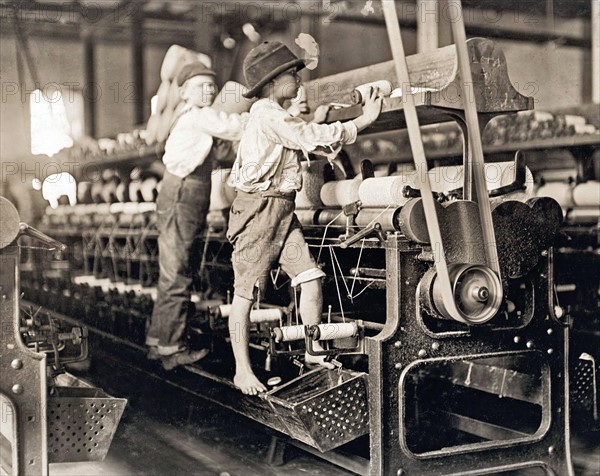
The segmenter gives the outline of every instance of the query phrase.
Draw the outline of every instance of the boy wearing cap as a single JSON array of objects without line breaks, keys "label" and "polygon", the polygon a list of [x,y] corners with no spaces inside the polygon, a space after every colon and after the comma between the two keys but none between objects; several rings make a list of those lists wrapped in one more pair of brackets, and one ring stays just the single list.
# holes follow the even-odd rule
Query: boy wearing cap
[{"label": "boy wearing cap", "polygon": [[[350,122],[327,124],[308,123],[300,118],[294,117],[282,107],[284,102],[296,96],[300,85],[297,72],[304,67],[304,61],[298,58],[282,43],[275,41],[261,44],[252,50],[244,60],[244,74],[250,90],[243,96],[260,98],[251,108],[247,126],[243,133],[229,183],[237,189],[237,195],[232,205],[227,236],[233,245],[232,261],[235,275],[234,294],[229,321],[229,328],[236,365],[234,384],[245,394],[254,395],[267,390],[251,370],[249,355],[249,315],[255,296],[263,290],[271,268],[277,261],[292,280],[292,286],[301,288],[299,311],[304,324],[312,325],[320,323],[323,302],[320,278],[325,275],[315,262],[304,239],[300,224],[294,213],[295,208],[294,199],[296,192],[301,189],[300,152],[306,157],[317,149],[334,148],[354,142],[358,132],[376,120],[381,109],[381,101],[372,90],[363,108],[363,114]],[[333,367],[324,358],[305,354],[306,363]]]},{"label": "boy wearing cap", "polygon": [[180,365],[190,364],[206,357],[208,350],[191,351],[187,344],[187,322],[194,310],[190,298],[193,281],[193,269],[199,258],[197,241],[204,226],[210,198],[212,164],[225,149],[217,146],[218,140],[235,141],[239,140],[248,113],[229,115],[211,108],[217,92],[214,72],[202,63],[196,62],[184,66],[176,78],[185,105],[173,124],[165,146],[163,161],[166,167],[157,201],[157,220],[159,255],[159,276],[156,301],[147,331],[146,344],[149,348],[148,359],[162,359],[163,367],[168,370]]}]

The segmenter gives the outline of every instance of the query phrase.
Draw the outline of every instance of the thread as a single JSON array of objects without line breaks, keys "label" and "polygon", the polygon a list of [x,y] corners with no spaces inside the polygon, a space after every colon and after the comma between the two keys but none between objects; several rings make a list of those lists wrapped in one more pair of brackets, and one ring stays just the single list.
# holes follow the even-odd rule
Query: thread
[{"label": "thread", "polygon": [[554,116],[552,113],[544,111],[533,110],[531,111],[520,111],[516,113],[517,118],[523,118],[527,119],[531,121],[540,122],[546,122],[554,120]]},{"label": "thread", "polygon": [[177,82],[172,82],[169,87],[167,102],[167,107],[166,105],[165,111],[170,110],[168,111],[173,111],[178,105],[182,100],[180,93],[180,87],[175,83]]},{"label": "thread", "polygon": [[549,182],[537,189],[536,196],[541,197],[546,196],[554,199],[564,208],[568,208],[574,206],[573,197],[573,189],[570,184],[561,182]]},{"label": "thread", "polygon": [[566,126],[579,126],[586,125],[587,121],[585,117],[581,116],[573,115],[568,115],[568,114],[564,116],[564,118]]},{"label": "thread", "polygon": [[362,208],[356,216],[356,225],[362,228],[374,223],[379,223],[381,226],[383,231],[400,231],[400,219],[399,219],[401,208],[384,209],[378,208]]},{"label": "thread", "polygon": [[[436,167],[428,171],[431,186],[433,191],[441,193],[448,193],[455,189],[463,187],[464,183],[464,170],[463,166],[445,166],[441,167]],[[511,161],[490,163],[484,165],[484,174],[488,191],[494,190],[503,186],[509,185],[514,181],[515,167],[515,163]],[[530,170],[526,167],[526,184],[528,188],[530,196],[533,189],[533,177]]]},{"label": "thread", "polygon": [[416,174],[409,175],[404,174],[399,176],[384,177],[368,178],[362,181],[359,188],[359,199],[364,207],[376,207],[384,208],[388,206],[402,206],[409,200],[403,196],[403,190],[405,186],[416,187]]},{"label": "thread", "polygon": [[568,211],[566,217],[566,221],[570,224],[592,224],[597,225],[600,218],[600,209],[597,205],[592,207],[580,207],[574,208]]},{"label": "thread", "polygon": [[266,309],[255,309],[251,310],[250,316],[250,320],[252,323],[275,322],[273,321],[279,322],[283,317],[283,311],[279,308],[270,308]]},{"label": "thread", "polygon": [[179,87],[176,83],[175,79],[183,66],[190,63],[199,61],[211,68],[212,60],[207,55],[190,50],[178,45],[172,45],[166,53],[161,66],[160,75],[161,83],[157,92],[156,110],[149,118],[146,128],[145,142],[149,145],[165,141],[169,132],[172,120],[176,116],[177,112],[184,103],[179,94]]},{"label": "thread", "polygon": [[148,120],[146,127],[146,136],[145,140],[147,145],[152,145],[156,143],[158,139],[157,138],[158,130],[161,116],[158,113],[152,114]]},{"label": "thread", "polygon": [[240,114],[249,111],[255,100],[246,98],[242,95],[247,92],[247,88],[238,82],[232,81],[227,81],[222,88],[213,102],[212,107],[217,110],[225,112],[229,114],[235,113]]},{"label": "thread", "polygon": [[[89,213],[88,205],[86,204],[78,204],[73,207],[73,211],[75,215],[82,216],[88,215]],[[45,213],[48,214],[48,212]]]},{"label": "thread", "polygon": [[140,192],[144,202],[154,202],[158,194],[157,187],[159,182],[156,177],[148,177],[142,181],[140,188]]},{"label": "thread", "polygon": [[[254,323],[268,322],[279,321],[283,318],[283,311],[279,308],[269,308],[265,309],[252,309],[250,313],[250,321]],[[221,318],[227,318],[230,316],[232,305],[230,304],[223,304],[216,307]]]},{"label": "thread", "polygon": [[575,124],[573,127],[574,132],[576,135],[595,134],[597,131],[596,127],[592,124]]},{"label": "thread", "polygon": [[306,335],[305,331],[305,327],[302,325],[296,325],[292,326],[286,326],[274,328],[272,331],[276,342],[288,342],[298,340],[304,340]]},{"label": "thread", "polygon": [[393,87],[389,80],[380,80],[372,82],[363,84],[356,87],[352,93],[351,97],[354,104],[364,104],[365,100],[369,93],[369,90],[372,88],[377,90],[378,95],[383,96],[388,96],[391,94]]},{"label": "thread", "polygon": [[132,215],[135,214],[139,213],[139,205],[141,204],[134,202],[127,202],[123,204],[123,213]]},{"label": "thread", "polygon": [[157,91],[156,113],[162,113],[168,105],[169,100],[170,82],[168,81],[162,81]]},{"label": "thread", "polygon": [[209,56],[186,48],[175,44],[169,47],[161,64],[160,77],[162,81],[174,81],[181,68],[186,64],[198,61],[204,63],[209,69],[212,65],[212,62]]},{"label": "thread", "polygon": [[183,65],[184,60],[183,55],[185,48],[178,45],[171,45],[166,53],[161,66],[160,75],[162,81],[170,82],[175,80],[176,76]]},{"label": "thread", "polygon": [[125,181],[122,181],[118,184],[115,192],[117,200],[120,202],[128,202],[129,200],[129,181],[127,180],[123,180]]},{"label": "thread", "polygon": [[358,176],[350,180],[342,180],[325,183],[322,187],[320,193],[320,197],[323,205],[330,207],[341,207],[359,200],[359,193],[358,193],[361,182],[360,176]]},{"label": "thread", "polygon": [[432,190],[439,193],[448,193],[453,190],[463,186],[464,175],[463,166],[444,166],[442,167],[435,167],[429,170],[428,173]]},{"label": "thread", "polygon": [[345,227],[347,223],[347,217],[337,209],[324,209],[320,210],[316,218],[317,224],[323,226],[328,226],[326,225],[335,226],[341,226]]},{"label": "thread", "polygon": [[[359,197],[364,207],[383,208],[390,206],[403,206],[408,199],[402,195],[403,187],[408,186],[419,190],[423,179],[421,174],[415,171],[411,171],[387,177],[377,177],[364,180],[359,187]],[[446,166],[442,167],[436,167],[428,171],[428,175],[432,191],[446,194],[463,187],[464,183],[464,173],[463,166]],[[485,164],[484,175],[486,179],[486,184],[489,191],[511,184],[514,179],[514,161]],[[526,190],[507,194],[495,201],[509,199],[525,201],[533,195],[533,177],[531,171],[526,167]]]},{"label": "thread", "polygon": [[[139,213],[143,213],[156,212],[156,203],[154,202],[143,202],[138,204],[139,208]],[[159,182],[157,189],[161,188],[159,187],[162,182]]]},{"label": "thread", "polygon": [[112,215],[116,215],[122,213],[123,213],[125,204],[123,203],[115,202],[117,203],[111,203],[110,206],[109,210]]},{"label": "thread", "polygon": [[307,162],[303,162],[301,166],[301,171],[303,184],[301,189],[296,195],[295,204],[296,202],[296,208],[301,209],[319,208],[323,206],[320,196],[321,190],[325,182],[325,178],[326,174],[333,174],[335,179],[343,179],[344,175],[340,167],[334,164],[332,170],[332,165],[326,160],[321,159],[317,160],[311,160],[309,166]]},{"label": "thread", "polygon": [[77,202],[83,204],[88,204],[92,202],[92,197],[91,193],[92,189],[92,182],[86,181],[82,181],[77,183]]},{"label": "thread", "polygon": [[296,194],[295,203],[297,208],[308,208],[306,209],[322,207],[323,205],[320,198],[320,191],[325,181],[323,171],[322,161],[311,161],[310,168],[306,163],[302,163],[301,169],[302,179],[302,189]]},{"label": "thread", "polygon": [[163,142],[167,139],[174,116],[173,110],[167,108],[162,114],[158,116],[158,120],[155,127],[155,139],[159,142]]},{"label": "thread", "polygon": [[314,329],[313,340],[330,340],[346,338],[355,336],[358,332],[358,325],[354,322],[352,323],[330,323],[317,325]]},{"label": "thread", "polygon": [[317,224],[318,211],[306,209],[296,210],[296,215],[300,223],[305,226],[311,226]]},{"label": "thread", "polygon": [[92,184],[90,192],[93,203],[94,203],[98,204],[103,202],[102,192],[103,188],[103,183],[99,180]]},{"label": "thread", "polygon": [[111,177],[109,180],[104,182],[101,193],[102,198],[105,203],[113,203],[117,201],[117,197],[116,194],[117,188],[119,181],[118,177]]},{"label": "thread", "polygon": [[576,206],[593,206],[600,207],[600,181],[587,181],[576,186],[573,190],[573,200]]}]

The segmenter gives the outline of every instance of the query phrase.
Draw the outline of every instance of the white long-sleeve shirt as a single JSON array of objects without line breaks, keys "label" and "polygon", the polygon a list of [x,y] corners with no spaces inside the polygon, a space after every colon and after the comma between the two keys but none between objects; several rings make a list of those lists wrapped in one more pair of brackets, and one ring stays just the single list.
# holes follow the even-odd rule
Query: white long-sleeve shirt
[{"label": "white long-sleeve shirt", "polygon": [[286,193],[301,190],[302,182],[299,151],[305,156],[319,148],[336,148],[343,144],[352,144],[357,138],[357,127],[352,121],[327,124],[308,123],[300,118],[294,117],[277,103],[265,97],[252,105],[247,125],[242,136],[237,155],[228,183],[237,189],[251,193],[270,189]]},{"label": "white long-sleeve shirt", "polygon": [[186,106],[177,120],[166,142],[163,160],[167,170],[172,174],[183,178],[190,174],[196,168],[201,165],[209,154],[213,143],[213,137],[233,141],[239,140],[248,117],[248,113],[238,114],[234,113],[230,114],[207,107]]}]

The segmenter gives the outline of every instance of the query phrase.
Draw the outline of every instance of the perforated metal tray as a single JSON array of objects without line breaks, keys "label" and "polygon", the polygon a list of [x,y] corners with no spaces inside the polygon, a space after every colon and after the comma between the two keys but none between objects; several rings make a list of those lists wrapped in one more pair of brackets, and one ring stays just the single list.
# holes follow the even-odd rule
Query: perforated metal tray
[{"label": "perforated metal tray", "polygon": [[324,452],[345,444],[369,432],[369,422],[367,388],[367,374],[348,370],[336,370],[318,369],[307,373],[270,392],[266,396],[274,411],[288,430],[289,435]]},{"label": "perforated metal tray", "polygon": [[599,384],[596,371],[600,368],[593,356],[587,353],[582,353],[572,371],[572,376],[570,388],[571,400],[573,404],[588,413],[597,422],[600,418],[600,402],[598,396],[598,390]]},{"label": "perforated metal tray", "polygon": [[112,397],[98,388],[92,387],[55,387],[55,394],[49,396],[47,403],[48,459],[50,463],[65,462],[99,461],[104,459],[109,448],[126,404],[126,399]]}]

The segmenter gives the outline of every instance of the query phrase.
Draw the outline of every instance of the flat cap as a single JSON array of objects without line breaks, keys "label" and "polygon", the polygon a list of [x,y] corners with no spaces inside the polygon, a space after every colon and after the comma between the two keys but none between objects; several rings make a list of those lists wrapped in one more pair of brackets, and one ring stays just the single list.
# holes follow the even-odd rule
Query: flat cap
[{"label": "flat cap", "polygon": [[205,75],[215,77],[216,73],[208,67],[202,62],[194,62],[183,66],[176,78],[176,82],[178,86],[182,86],[186,81],[192,77],[200,75]]}]

